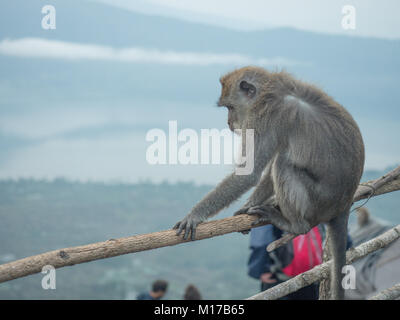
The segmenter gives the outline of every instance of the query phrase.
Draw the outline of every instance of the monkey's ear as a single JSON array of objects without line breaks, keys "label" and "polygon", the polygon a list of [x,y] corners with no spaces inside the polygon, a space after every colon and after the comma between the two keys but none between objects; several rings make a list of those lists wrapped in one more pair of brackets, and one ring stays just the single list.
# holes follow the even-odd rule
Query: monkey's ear
[{"label": "monkey's ear", "polygon": [[247,96],[251,98],[255,96],[256,92],[256,87],[244,80],[240,82],[240,88]]}]

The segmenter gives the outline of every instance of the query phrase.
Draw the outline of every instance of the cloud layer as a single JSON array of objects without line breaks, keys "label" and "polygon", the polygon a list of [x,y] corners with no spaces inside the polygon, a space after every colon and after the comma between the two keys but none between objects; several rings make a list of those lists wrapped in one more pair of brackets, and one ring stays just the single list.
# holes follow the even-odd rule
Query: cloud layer
[{"label": "cloud layer", "polygon": [[36,38],[23,38],[13,40],[5,39],[0,42],[0,54],[20,57],[49,58],[73,60],[79,60],[83,59],[94,60],[106,60],[135,63],[150,63],[205,66],[208,65],[236,65],[255,64],[263,66],[278,66],[300,64],[297,62],[280,57],[255,59],[245,55],[231,53],[221,54],[188,52],[166,51],[136,47],[118,49],[110,47],[91,44],[85,44]]}]

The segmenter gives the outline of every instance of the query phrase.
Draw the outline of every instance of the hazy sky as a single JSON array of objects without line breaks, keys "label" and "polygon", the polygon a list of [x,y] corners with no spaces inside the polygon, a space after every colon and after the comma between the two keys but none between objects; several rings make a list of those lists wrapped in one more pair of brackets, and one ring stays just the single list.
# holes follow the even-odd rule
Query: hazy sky
[{"label": "hazy sky", "polygon": [[[400,38],[400,21],[399,16],[400,0],[331,0],[327,1],[315,0],[248,0],[244,1],[232,0],[113,0],[91,0],[103,2],[138,12],[168,16],[194,21],[237,29],[261,29],[271,27],[277,27],[288,26],[311,31],[327,33],[334,33],[387,38]],[[344,15],[342,11],[344,5],[352,5],[355,9],[356,24],[355,30],[346,30],[342,28],[342,19]]]},{"label": "hazy sky", "polygon": [[[86,100],[78,108],[76,102],[60,101],[58,109],[53,102],[49,108],[33,108],[24,113],[18,112],[2,113],[0,117],[0,133],[17,140],[16,147],[2,152],[8,156],[0,160],[0,178],[19,177],[52,178],[59,176],[80,180],[96,180],[109,181],[114,179],[130,182],[147,179],[158,182],[167,179],[171,181],[182,180],[192,180],[201,183],[214,184],[231,170],[231,166],[202,166],[198,165],[152,166],[146,162],[145,155],[149,144],[145,139],[145,131],[131,131],[134,127],[147,128],[161,127],[166,119],[179,120],[180,128],[191,128],[204,123],[211,126],[210,120],[222,126],[226,123],[226,114],[208,105],[196,104],[189,108],[186,101],[179,104],[175,101],[162,101],[163,108],[157,108],[158,122],[154,123],[154,112],[149,101],[143,109],[143,101],[129,101],[129,105],[109,105],[107,101],[101,106],[95,99],[89,107]],[[400,0],[372,1],[349,1],[327,0],[323,1],[255,0],[242,1],[214,0],[190,1],[170,0],[89,0],[122,7],[137,12],[160,15],[236,29],[246,30],[288,26],[318,32],[345,34],[349,32],[341,28],[342,7],[345,3],[356,7],[356,28],[352,35],[400,38],[400,25],[398,16]],[[308,61],[297,61],[272,57],[258,58],[232,52],[207,53],[165,50],[151,48],[133,47],[119,48],[93,43],[68,42],[63,40],[24,37],[15,39],[0,39],[0,60],[3,55],[16,56],[26,59],[32,58],[101,60],[106,62],[149,63],[184,65],[217,65],[232,64],[287,65],[309,63]],[[371,118],[358,115],[357,120],[363,133],[367,151],[366,169],[381,169],[397,163],[400,156],[398,145],[398,122],[396,117]],[[0,83],[0,89],[7,90],[8,86],[18,90],[17,84]],[[198,111],[207,109],[207,115]],[[186,122],[193,118],[193,123]]]}]

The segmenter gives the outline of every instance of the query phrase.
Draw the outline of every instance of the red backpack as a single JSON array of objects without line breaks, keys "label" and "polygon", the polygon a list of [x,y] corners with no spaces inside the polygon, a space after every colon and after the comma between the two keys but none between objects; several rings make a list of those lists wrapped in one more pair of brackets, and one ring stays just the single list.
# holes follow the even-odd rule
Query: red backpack
[{"label": "red backpack", "polygon": [[298,236],[292,240],[293,252],[293,258],[289,264],[281,270],[288,276],[293,277],[299,274],[309,270],[313,268],[313,267],[322,263],[322,237],[318,227],[314,227],[306,234]]}]

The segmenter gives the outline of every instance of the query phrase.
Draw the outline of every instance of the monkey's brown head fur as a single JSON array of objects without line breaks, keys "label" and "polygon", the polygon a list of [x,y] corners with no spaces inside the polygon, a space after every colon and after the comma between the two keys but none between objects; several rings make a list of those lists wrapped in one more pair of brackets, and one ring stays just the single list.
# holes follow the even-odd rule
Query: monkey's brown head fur
[{"label": "monkey's brown head fur", "polygon": [[231,130],[249,128],[248,123],[250,121],[249,116],[254,115],[254,112],[249,112],[249,109],[254,108],[257,104],[257,103],[264,94],[268,87],[268,83],[272,75],[272,74],[264,69],[257,67],[248,66],[233,71],[221,77],[220,80],[222,87],[221,95],[218,101],[217,105],[227,107],[228,111],[228,125]]}]

